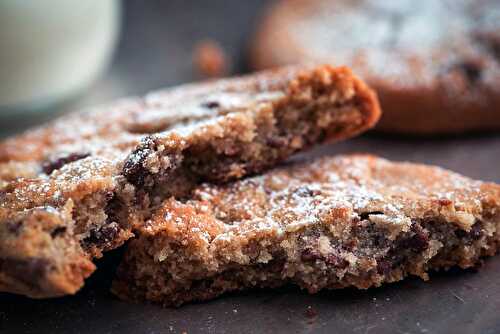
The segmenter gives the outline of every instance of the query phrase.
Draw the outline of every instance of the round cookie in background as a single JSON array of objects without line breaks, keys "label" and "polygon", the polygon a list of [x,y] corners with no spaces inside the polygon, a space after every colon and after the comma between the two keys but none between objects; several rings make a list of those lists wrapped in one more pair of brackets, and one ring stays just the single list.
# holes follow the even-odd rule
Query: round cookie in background
[{"label": "round cookie in background", "polygon": [[473,131],[492,131],[500,129],[500,0],[404,0],[390,1],[368,0],[280,0],[270,7],[263,19],[251,47],[251,61],[254,68],[259,69],[304,62],[329,62],[337,65],[344,64],[349,66],[378,91],[384,114],[376,130],[380,131],[416,135],[454,134]]}]

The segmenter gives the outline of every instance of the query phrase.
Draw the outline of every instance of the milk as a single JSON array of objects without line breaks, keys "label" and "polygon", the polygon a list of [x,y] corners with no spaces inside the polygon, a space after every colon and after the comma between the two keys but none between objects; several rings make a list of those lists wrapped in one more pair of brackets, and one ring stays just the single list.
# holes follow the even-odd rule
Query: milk
[{"label": "milk", "polygon": [[115,0],[0,0],[0,117],[10,113],[38,110],[41,105],[48,106],[80,93],[86,88],[101,74],[108,64],[115,46],[119,29],[120,17],[120,2]]}]

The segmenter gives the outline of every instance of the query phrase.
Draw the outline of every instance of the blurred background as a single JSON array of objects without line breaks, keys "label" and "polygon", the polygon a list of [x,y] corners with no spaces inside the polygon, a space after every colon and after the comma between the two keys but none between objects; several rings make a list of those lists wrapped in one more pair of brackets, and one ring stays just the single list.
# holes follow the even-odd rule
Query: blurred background
[{"label": "blurred background", "polygon": [[204,1],[200,0],[152,0],[145,3],[139,0],[96,0],[84,1],[50,0],[51,6],[34,1],[1,0],[0,8],[0,136],[5,136],[51,118],[62,112],[98,104],[129,95],[142,95],[152,90],[197,80],[203,77],[195,66],[194,54],[201,41],[213,38],[224,51],[227,63],[225,74],[241,73],[246,70],[245,53],[259,14],[265,8],[266,0],[235,1],[221,0]]}]

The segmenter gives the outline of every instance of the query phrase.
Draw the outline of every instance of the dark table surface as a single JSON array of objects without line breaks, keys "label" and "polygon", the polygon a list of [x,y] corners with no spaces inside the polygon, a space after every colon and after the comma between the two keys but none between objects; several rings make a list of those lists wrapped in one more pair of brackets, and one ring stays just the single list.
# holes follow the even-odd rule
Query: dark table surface
[{"label": "dark table surface", "polygon": [[[316,295],[309,295],[293,287],[276,290],[252,291],[226,296],[211,302],[189,305],[176,309],[163,309],[154,305],[129,304],[118,300],[109,293],[109,284],[120,255],[120,250],[111,253],[98,263],[99,270],[88,281],[84,289],[74,296],[50,300],[34,300],[0,293],[0,333],[272,333],[500,333],[500,257],[486,260],[480,271],[453,271],[432,274],[430,283],[414,279],[366,291],[348,290],[323,292]],[[232,60],[232,74],[246,71],[245,52],[248,46],[248,38],[266,1],[202,0],[196,1],[168,0],[143,1],[135,0],[125,3],[123,36],[114,61],[108,73],[82,97],[65,109],[73,109],[127,95],[143,94],[149,90],[196,80],[197,76],[192,67],[191,54],[195,42],[204,38],[213,38],[220,42]],[[454,170],[474,178],[500,182],[500,135],[470,135],[462,137],[415,139],[369,135],[335,145],[317,148],[311,155],[319,155],[352,152],[369,152],[397,160],[406,160],[435,164]]]}]

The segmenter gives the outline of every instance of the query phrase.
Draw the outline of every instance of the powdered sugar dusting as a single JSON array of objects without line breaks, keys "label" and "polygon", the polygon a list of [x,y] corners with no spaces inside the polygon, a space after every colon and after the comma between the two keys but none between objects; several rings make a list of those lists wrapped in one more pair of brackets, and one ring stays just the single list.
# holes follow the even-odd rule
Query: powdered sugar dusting
[{"label": "powdered sugar dusting", "polygon": [[389,1],[363,0],[359,1],[310,1],[309,11],[299,12],[298,17],[286,28],[309,58],[320,61],[330,61],[351,66],[365,76],[373,76],[394,82],[401,86],[412,85],[430,85],[435,79],[436,73],[444,72],[463,59],[485,59],[486,75],[485,82],[494,77],[498,78],[500,74],[494,58],[477,40],[476,35],[479,31],[497,34],[500,27],[500,7],[493,1],[478,2],[474,1],[435,0],[413,1]]},{"label": "powdered sugar dusting", "polygon": [[[457,212],[464,210],[480,215],[482,209],[480,183],[439,168],[405,163],[392,163],[384,159],[367,156],[345,156],[324,159],[305,165],[278,169],[266,175],[250,178],[226,187],[219,187],[208,185],[203,186],[196,191],[195,197],[204,202],[211,203],[215,215],[224,225],[224,231],[217,236],[216,240],[230,240],[244,233],[271,232],[281,234],[326,224],[350,224],[359,220],[363,213],[372,213],[373,222],[385,227],[391,231],[408,231],[412,219],[418,219],[430,214],[450,217],[447,212],[452,210],[454,218],[460,216]],[[450,199],[451,206],[441,200]]]}]

